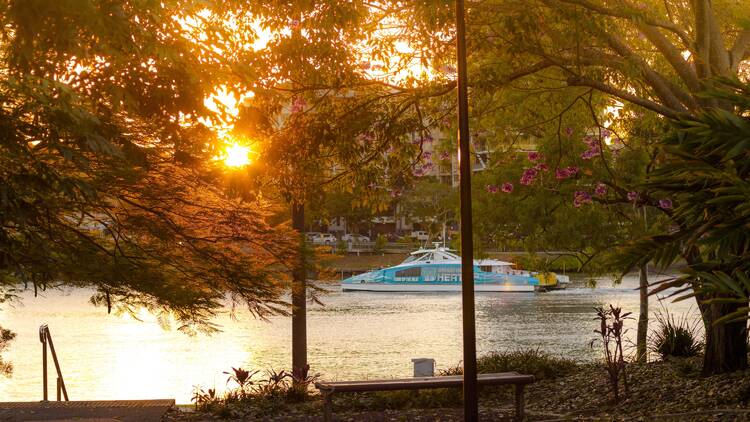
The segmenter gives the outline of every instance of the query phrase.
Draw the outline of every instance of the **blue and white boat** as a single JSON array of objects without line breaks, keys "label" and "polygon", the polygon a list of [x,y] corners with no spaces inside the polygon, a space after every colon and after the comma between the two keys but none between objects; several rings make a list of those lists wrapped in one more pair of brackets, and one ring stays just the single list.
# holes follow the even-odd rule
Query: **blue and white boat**
[{"label": "blue and white boat", "polygon": [[[342,281],[342,290],[347,291],[419,292],[461,292],[461,257],[447,248],[437,246],[433,249],[421,249],[411,253],[406,260],[395,266],[372,271],[350,277]],[[474,284],[476,292],[531,292],[557,283],[553,273],[536,273],[514,269],[512,263],[496,260],[474,260]]]}]

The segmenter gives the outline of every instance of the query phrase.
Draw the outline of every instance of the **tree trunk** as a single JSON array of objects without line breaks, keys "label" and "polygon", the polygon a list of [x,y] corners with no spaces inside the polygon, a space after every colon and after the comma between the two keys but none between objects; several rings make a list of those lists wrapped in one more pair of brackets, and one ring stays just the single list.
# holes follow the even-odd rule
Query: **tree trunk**
[{"label": "tree trunk", "polygon": [[748,336],[747,321],[742,321],[720,324],[713,323],[718,319],[748,304],[726,303],[716,303],[704,306],[703,318],[706,331],[706,347],[703,365],[703,373],[707,375],[724,373],[747,369],[748,365],[747,355],[748,351]]},{"label": "tree trunk", "polygon": [[636,357],[638,362],[647,362],[647,346],[648,324],[649,309],[648,294],[648,282],[647,265],[640,266],[639,282],[640,300],[640,306],[637,330]]},{"label": "tree trunk", "polygon": [[305,260],[304,208],[304,204],[296,203],[292,203],[291,207],[292,221],[292,227],[300,233],[300,242],[299,255],[292,272],[292,367],[293,371],[303,371],[307,363],[306,316],[306,306],[307,302],[306,291],[306,282],[307,272]]}]

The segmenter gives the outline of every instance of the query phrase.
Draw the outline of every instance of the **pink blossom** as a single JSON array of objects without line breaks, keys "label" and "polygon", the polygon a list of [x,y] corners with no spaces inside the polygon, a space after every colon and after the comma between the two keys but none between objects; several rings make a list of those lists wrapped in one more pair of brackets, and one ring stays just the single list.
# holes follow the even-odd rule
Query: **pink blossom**
[{"label": "pink blossom", "polygon": [[428,133],[421,138],[422,142],[424,142],[428,143],[433,142],[434,139],[431,134]]},{"label": "pink blossom", "polygon": [[451,159],[451,155],[450,152],[444,151],[440,153],[439,157],[441,161],[449,160]]},{"label": "pink blossom", "polygon": [[548,165],[544,163],[538,163],[534,168],[538,171],[548,171],[549,169]]},{"label": "pink blossom", "polygon": [[501,188],[502,192],[506,193],[510,193],[513,191],[514,187],[514,186],[512,183],[506,182],[502,184]]},{"label": "pink blossom", "polygon": [[566,127],[565,132],[565,134],[567,137],[571,137],[573,134],[573,128],[569,127]]},{"label": "pink blossom", "polygon": [[605,138],[610,136],[612,132],[609,130],[605,128],[606,129],[602,129],[600,133],[601,133],[601,136]]},{"label": "pink blossom", "polygon": [[673,207],[672,201],[669,199],[660,199],[659,202],[659,207],[666,210],[672,209]]},{"label": "pink blossom", "polygon": [[589,160],[590,159],[599,156],[601,152],[598,146],[595,147],[585,151],[581,154],[581,158],[585,160]]},{"label": "pink blossom", "polygon": [[534,162],[539,160],[543,157],[542,156],[539,152],[533,151],[529,152],[528,152],[527,156],[528,160]]},{"label": "pink blossom", "polygon": [[519,182],[523,185],[529,185],[533,184],[534,181],[536,176],[537,176],[538,172],[535,168],[527,168],[529,169],[525,169]]},{"label": "pink blossom", "polygon": [[597,183],[594,190],[595,194],[599,197],[603,197],[606,196],[608,190],[607,186],[603,183]]},{"label": "pink blossom", "polygon": [[399,189],[394,189],[390,191],[390,196],[394,198],[399,197],[402,195],[402,191]]},{"label": "pink blossom", "polygon": [[293,113],[297,113],[302,111],[307,104],[303,97],[297,97],[293,102],[290,110],[292,114]]},{"label": "pink blossom", "polygon": [[556,179],[561,180],[576,176],[579,170],[577,166],[570,166],[572,167],[560,168],[556,169],[555,174]]},{"label": "pink blossom", "polygon": [[639,195],[638,193],[634,191],[630,191],[629,193],[628,191],[627,197],[628,201],[635,202],[639,199]]},{"label": "pink blossom", "polygon": [[300,20],[296,19],[295,19],[290,22],[290,27],[293,28],[297,28],[300,24]]},{"label": "pink blossom", "polygon": [[574,198],[573,203],[574,207],[578,208],[584,204],[593,202],[589,193],[584,191],[576,191],[574,194]]},{"label": "pink blossom", "polygon": [[497,185],[493,185],[488,184],[486,187],[487,192],[492,193],[496,193],[500,190],[499,189]]},{"label": "pink blossom", "polygon": [[422,158],[426,160],[430,160],[432,156],[432,153],[428,151],[426,151],[422,153]]}]

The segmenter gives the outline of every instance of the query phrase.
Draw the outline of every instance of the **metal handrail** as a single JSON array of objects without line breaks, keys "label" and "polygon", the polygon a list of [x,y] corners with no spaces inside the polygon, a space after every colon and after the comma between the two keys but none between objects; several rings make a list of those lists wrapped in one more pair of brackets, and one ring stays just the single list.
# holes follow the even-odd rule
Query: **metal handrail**
[{"label": "metal handrail", "polygon": [[56,369],[57,375],[57,384],[56,389],[57,397],[57,401],[61,401],[61,391],[65,401],[69,401],[67,392],[54,346],[48,326],[45,324],[40,326],[39,331],[40,342],[42,343],[43,347],[43,401],[48,401],[47,361],[47,345],[48,343]]}]

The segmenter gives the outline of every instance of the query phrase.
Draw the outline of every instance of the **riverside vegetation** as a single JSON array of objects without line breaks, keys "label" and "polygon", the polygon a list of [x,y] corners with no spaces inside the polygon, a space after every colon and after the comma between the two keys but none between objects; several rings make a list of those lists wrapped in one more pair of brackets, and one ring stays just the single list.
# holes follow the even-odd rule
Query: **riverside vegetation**
[{"label": "riverside vegetation", "polygon": [[[657,315],[655,326],[649,341],[649,348],[658,359],[648,363],[632,362],[628,353],[631,348],[622,337],[625,332],[619,325],[628,316],[616,308],[597,308],[597,319],[603,320],[603,328],[597,330],[600,340],[591,343],[593,347],[611,348],[599,362],[579,362],[536,349],[500,351],[478,358],[479,373],[515,371],[536,376],[537,382],[527,387],[527,410],[530,421],[561,418],[621,420],[632,418],[651,417],[668,420],[691,420],[740,419],[750,416],[750,371],[737,371],[726,375],[701,376],[701,356],[703,345],[695,325],[686,318],[675,319],[665,311]],[[306,368],[302,373],[248,371],[237,367],[227,372],[230,389],[221,395],[212,390],[196,389],[194,400],[195,413],[172,412],[168,418],[183,421],[216,420],[267,420],[280,421],[317,420],[321,417],[322,399],[312,389],[314,382],[321,377]],[[353,394],[334,396],[337,417],[347,420],[388,421],[392,420],[443,421],[461,420],[461,392],[457,389],[438,389],[415,392],[402,391]],[[484,420],[502,420],[512,418],[513,387],[485,387],[481,393],[481,414]],[[627,389],[617,389],[612,382],[613,367],[622,381],[627,373]],[[461,364],[439,370],[439,375],[455,375],[463,373]]]}]

